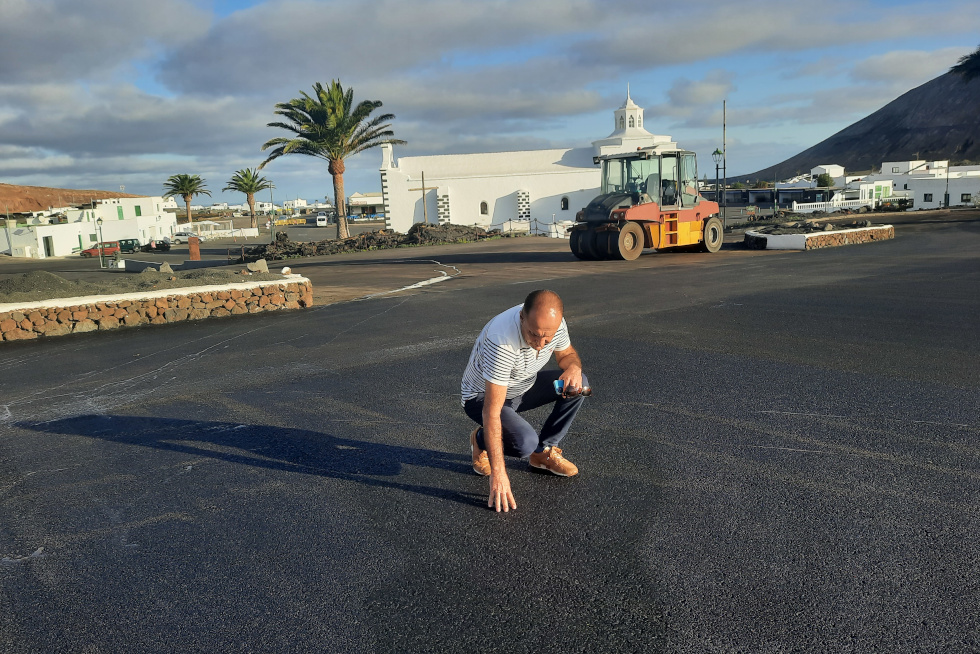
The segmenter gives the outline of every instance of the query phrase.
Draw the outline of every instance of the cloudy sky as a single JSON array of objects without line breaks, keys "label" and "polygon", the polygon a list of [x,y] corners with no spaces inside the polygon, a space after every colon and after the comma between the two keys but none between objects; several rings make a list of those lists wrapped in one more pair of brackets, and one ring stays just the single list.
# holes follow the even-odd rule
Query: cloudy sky
[{"label": "cloudy sky", "polygon": [[[746,173],[776,163],[825,138],[943,72],[980,43],[978,0],[822,0],[814,2],[771,0],[152,0],[0,0],[0,182],[112,190],[153,195],[171,173],[201,174],[217,200],[241,201],[241,197],[220,190],[235,171],[262,162],[261,143],[284,133],[269,126],[275,105],[336,77],[355,90],[355,99],[381,100],[405,146],[396,146],[396,156],[584,146],[612,131],[612,111],[623,102],[628,83],[634,100],[646,109],[646,127],[700,153],[702,173],[712,166],[709,154],[721,144],[721,104],[727,98],[729,173]],[[333,194],[325,162],[296,155],[274,161],[263,173],[277,184],[276,200],[298,197],[313,199]],[[379,190],[379,149],[347,161],[346,192]]]}]

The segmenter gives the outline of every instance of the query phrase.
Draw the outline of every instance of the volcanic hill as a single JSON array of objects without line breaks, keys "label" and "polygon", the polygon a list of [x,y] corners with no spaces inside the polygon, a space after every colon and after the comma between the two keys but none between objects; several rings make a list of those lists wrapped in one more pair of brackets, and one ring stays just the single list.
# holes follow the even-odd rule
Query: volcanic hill
[{"label": "volcanic hill", "polygon": [[930,160],[950,160],[951,164],[980,163],[980,77],[967,81],[958,73],[949,72],[909,91],[870,115],[806,150],[780,163],[738,178],[769,180],[775,178],[784,179],[810,171],[815,165],[836,164],[844,166],[848,173],[866,172],[881,165],[883,161]]},{"label": "volcanic hill", "polygon": [[0,214],[8,212],[13,213],[37,211],[43,211],[53,207],[71,206],[86,203],[94,199],[124,198],[141,197],[141,196],[117,192],[94,190],[84,190],[15,185],[0,183]]}]

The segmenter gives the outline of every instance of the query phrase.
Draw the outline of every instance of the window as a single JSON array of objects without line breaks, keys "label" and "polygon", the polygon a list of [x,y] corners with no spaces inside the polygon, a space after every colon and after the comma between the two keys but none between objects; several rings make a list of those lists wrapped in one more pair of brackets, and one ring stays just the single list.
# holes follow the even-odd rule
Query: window
[{"label": "window", "polygon": [[488,215],[488,203],[484,201],[480,203],[480,211],[481,215]]},{"label": "window", "polygon": [[631,128],[635,127],[635,121],[633,116],[630,116],[629,121],[629,127]]},{"label": "window", "polygon": [[623,129],[625,126],[625,122],[624,117],[620,116],[619,121],[619,129]]},{"label": "window", "polygon": [[123,208],[122,206],[117,206],[117,213],[119,221],[124,219]]},{"label": "window", "polygon": [[904,190],[908,190],[908,184],[906,184],[908,183],[904,184]]},{"label": "window", "polygon": [[89,237],[89,242],[91,243],[95,243],[97,240],[97,235],[95,234],[90,234]]},{"label": "window", "polygon": [[963,193],[965,194],[961,194],[961,202],[968,203],[972,201],[972,195],[969,193]]},{"label": "window", "polygon": [[642,127],[642,118],[638,117],[637,120],[637,127]]},{"label": "window", "polygon": [[137,205],[135,207],[135,216],[140,217],[141,215],[141,206]]},{"label": "window", "polygon": [[567,196],[561,198],[560,207],[561,205],[561,210],[565,211],[568,210],[569,206],[569,200]]},{"label": "window", "polygon": [[923,195],[923,201],[926,202],[932,202],[933,200],[933,194],[931,193],[927,193]]},{"label": "window", "polygon": [[897,167],[892,167],[892,173],[899,173],[900,171],[899,167],[895,166]]}]

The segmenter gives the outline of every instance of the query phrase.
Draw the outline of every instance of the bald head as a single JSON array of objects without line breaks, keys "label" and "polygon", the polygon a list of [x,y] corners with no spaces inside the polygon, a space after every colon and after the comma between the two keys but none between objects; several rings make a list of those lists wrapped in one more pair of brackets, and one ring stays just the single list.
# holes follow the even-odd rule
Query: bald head
[{"label": "bald head", "polygon": [[521,328],[525,340],[534,350],[540,350],[550,342],[554,337],[561,324],[563,313],[563,305],[559,296],[551,290],[536,290],[528,295],[522,308],[521,315]]},{"label": "bald head", "polygon": [[558,294],[553,291],[545,289],[540,289],[531,292],[526,298],[522,307],[524,315],[527,316],[540,311],[547,315],[555,317],[560,321],[563,315],[563,303]]}]

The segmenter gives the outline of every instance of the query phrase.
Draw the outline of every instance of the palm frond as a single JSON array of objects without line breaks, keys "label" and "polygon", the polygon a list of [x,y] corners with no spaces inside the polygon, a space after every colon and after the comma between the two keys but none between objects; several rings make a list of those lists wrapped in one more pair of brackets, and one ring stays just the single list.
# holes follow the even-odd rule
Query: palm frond
[{"label": "palm frond", "polygon": [[962,76],[964,83],[980,77],[980,46],[975,51],[960,58],[957,64],[952,67],[949,71]]}]

